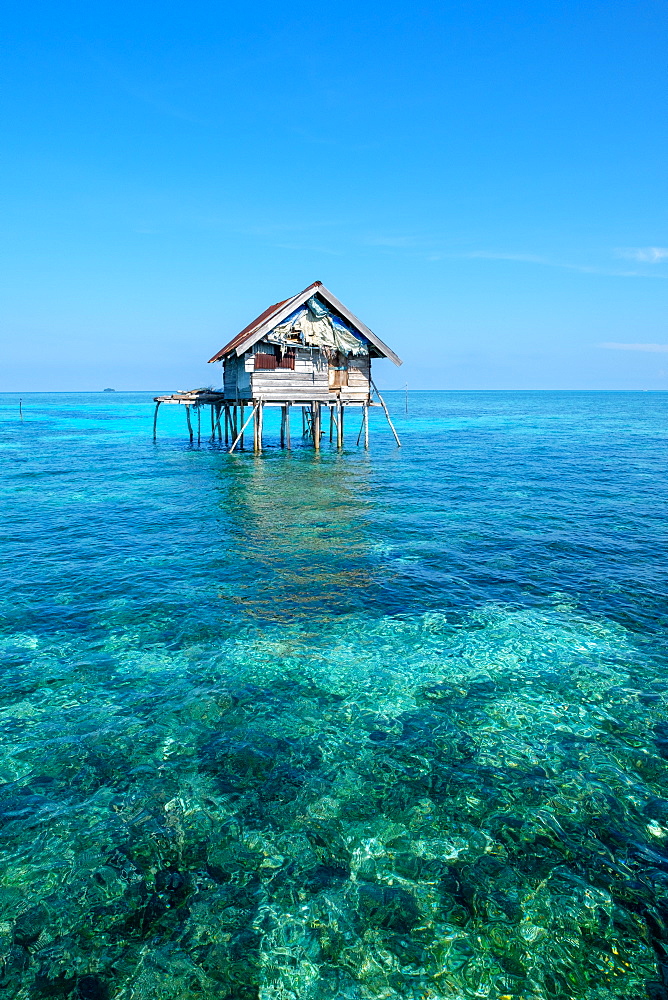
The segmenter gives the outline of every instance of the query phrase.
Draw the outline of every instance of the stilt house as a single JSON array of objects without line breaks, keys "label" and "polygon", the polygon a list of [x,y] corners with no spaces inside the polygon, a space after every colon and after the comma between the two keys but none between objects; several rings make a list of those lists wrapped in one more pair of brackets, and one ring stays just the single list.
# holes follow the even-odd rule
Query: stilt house
[{"label": "stilt house", "polygon": [[341,303],[321,282],[317,281],[299,293],[268,308],[209,360],[223,363],[223,393],[226,402],[237,403],[275,402],[304,404],[329,403],[368,405],[371,401],[371,358],[387,357],[400,366],[400,358]]},{"label": "stilt house", "polygon": [[[224,417],[224,437],[226,445],[232,442],[230,452],[244,447],[244,435],[252,421],[254,452],[263,449],[263,417],[265,406],[281,408],[281,447],[291,448],[290,413],[294,403],[301,409],[302,435],[311,440],[317,451],[324,433],[323,416],[329,415],[329,440],[340,448],[344,442],[344,417],[352,407],[362,411],[362,425],[357,437],[358,445],[363,436],[365,449],[369,443],[369,408],[381,406],[398,445],[400,441],[384,401],[375,386],[371,374],[371,359],[386,357],[401,366],[400,358],[318,281],[292,297],[268,308],[209,360],[223,363],[223,391],[208,388],[184,391],[157,398],[152,432],[156,438],[159,406],[163,404],[184,405],[190,439],[194,440],[191,409],[197,414],[197,441],[201,441],[201,409],[211,407],[211,440],[223,439],[220,417]],[[249,403],[250,415],[244,412]]]}]

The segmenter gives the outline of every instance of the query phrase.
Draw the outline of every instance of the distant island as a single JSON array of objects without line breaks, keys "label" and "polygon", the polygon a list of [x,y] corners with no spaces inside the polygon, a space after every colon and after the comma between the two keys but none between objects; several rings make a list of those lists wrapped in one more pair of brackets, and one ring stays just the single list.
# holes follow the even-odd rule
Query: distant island
[{"label": "distant island", "polygon": [[106,388],[102,391],[105,392],[115,392],[116,390],[112,388]]}]

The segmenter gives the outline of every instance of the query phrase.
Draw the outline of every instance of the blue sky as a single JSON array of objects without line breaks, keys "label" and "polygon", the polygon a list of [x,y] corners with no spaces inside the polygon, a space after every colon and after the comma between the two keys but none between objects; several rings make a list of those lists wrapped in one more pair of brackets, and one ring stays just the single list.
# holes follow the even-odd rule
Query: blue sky
[{"label": "blue sky", "polygon": [[0,282],[1,390],[152,389],[218,384],[221,370],[204,362],[265,306],[320,279],[406,360],[402,369],[379,363],[378,382],[386,387],[441,388],[668,388],[666,59],[668,16],[664,2],[407,2],[270,3],[7,3],[0,16],[2,133],[0,225],[4,250]]}]

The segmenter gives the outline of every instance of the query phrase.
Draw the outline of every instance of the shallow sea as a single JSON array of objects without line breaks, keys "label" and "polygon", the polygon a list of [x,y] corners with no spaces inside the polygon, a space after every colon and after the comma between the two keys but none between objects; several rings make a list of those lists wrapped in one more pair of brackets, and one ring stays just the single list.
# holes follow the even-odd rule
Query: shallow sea
[{"label": "shallow sea", "polygon": [[217,443],[188,444],[183,410],[163,407],[154,444],[151,394],[24,394],[20,421],[17,395],[1,395],[0,790],[0,998],[304,1000],[375,998],[519,1000],[668,997],[668,678],[666,663],[668,393],[415,393],[386,395],[404,445],[397,449],[380,413],[372,413],[370,451],[357,448],[352,420],[343,454],[325,445],[319,457],[293,432],[294,451],[281,453],[272,419],[263,456],[229,454]]}]

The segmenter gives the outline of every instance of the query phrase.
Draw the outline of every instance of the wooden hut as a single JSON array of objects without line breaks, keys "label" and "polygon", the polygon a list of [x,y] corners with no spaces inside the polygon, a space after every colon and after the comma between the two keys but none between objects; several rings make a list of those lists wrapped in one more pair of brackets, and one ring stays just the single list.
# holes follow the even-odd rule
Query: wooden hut
[{"label": "wooden hut", "polygon": [[[399,357],[337,299],[321,282],[317,281],[295,295],[269,307],[210,359],[210,363],[223,362],[223,388],[214,401],[210,390],[201,390],[203,403],[212,405],[212,428],[215,407],[219,435],[221,410],[224,414],[225,439],[232,442],[232,450],[243,442],[244,433],[252,420],[254,449],[262,449],[263,415],[265,406],[281,406],[281,444],[290,447],[290,408],[296,405],[302,409],[302,433],[308,435],[318,450],[323,434],[323,409],[329,412],[329,439],[343,445],[344,414],[354,407],[363,414],[359,437],[368,445],[368,408],[375,405],[381,406],[399,443],[384,402],[372,381],[371,358],[390,358],[397,366],[402,363]],[[185,404],[198,406],[196,398],[191,393]],[[161,397],[157,402],[176,401],[174,397]],[[252,408],[246,417],[246,406]]]}]

